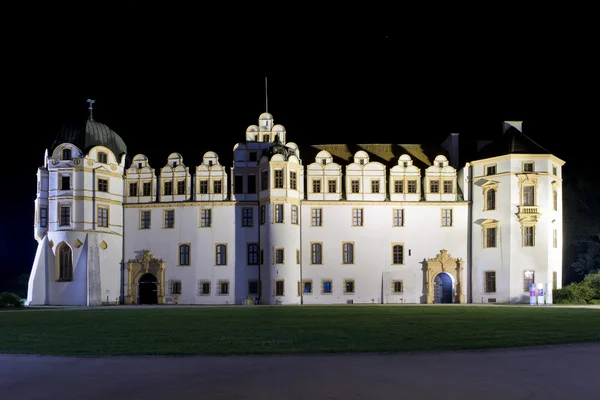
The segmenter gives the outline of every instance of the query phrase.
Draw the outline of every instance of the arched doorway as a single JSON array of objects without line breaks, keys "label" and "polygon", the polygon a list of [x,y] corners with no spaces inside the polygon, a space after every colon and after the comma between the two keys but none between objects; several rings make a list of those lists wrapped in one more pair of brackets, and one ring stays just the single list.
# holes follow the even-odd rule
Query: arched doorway
[{"label": "arched doorway", "polygon": [[434,304],[444,304],[453,303],[453,297],[454,299],[453,290],[453,282],[451,276],[444,272],[437,275],[434,280]]},{"label": "arched doorway", "polygon": [[152,273],[146,273],[140,277],[138,284],[138,304],[158,304],[158,292],[157,279]]}]

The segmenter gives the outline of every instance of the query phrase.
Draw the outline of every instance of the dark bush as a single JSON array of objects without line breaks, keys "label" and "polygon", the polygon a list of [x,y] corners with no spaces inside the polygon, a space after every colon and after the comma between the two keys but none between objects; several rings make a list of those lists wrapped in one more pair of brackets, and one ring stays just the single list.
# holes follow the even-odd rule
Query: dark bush
[{"label": "dark bush", "polygon": [[0,308],[21,307],[23,307],[23,302],[21,298],[17,294],[9,292],[3,292],[1,293],[0,294]]}]

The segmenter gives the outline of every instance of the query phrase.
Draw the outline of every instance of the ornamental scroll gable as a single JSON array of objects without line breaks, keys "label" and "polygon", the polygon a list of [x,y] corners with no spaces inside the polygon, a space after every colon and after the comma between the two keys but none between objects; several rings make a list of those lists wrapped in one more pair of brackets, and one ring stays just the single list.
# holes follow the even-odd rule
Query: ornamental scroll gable
[{"label": "ornamental scroll gable", "polygon": [[154,257],[149,250],[144,250],[140,251],[142,252],[134,259],[130,259],[127,263],[162,263],[165,261],[161,259]]}]

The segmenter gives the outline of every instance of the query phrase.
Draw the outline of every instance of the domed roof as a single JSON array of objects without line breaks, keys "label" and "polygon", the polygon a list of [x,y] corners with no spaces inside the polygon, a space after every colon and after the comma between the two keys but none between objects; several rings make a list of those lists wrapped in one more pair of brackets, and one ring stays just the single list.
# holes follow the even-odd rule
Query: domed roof
[{"label": "domed roof", "polygon": [[95,121],[90,117],[85,123],[70,123],[66,124],[60,129],[52,146],[50,153],[52,153],[57,146],[63,143],[69,143],[75,145],[86,155],[92,147],[100,145],[104,146],[111,150],[119,160],[122,155],[127,153],[127,148],[125,143],[119,135],[110,129],[107,125]]},{"label": "domed roof", "polygon": [[271,120],[273,119],[272,115],[266,112],[264,113],[263,113],[259,116],[259,120]]}]

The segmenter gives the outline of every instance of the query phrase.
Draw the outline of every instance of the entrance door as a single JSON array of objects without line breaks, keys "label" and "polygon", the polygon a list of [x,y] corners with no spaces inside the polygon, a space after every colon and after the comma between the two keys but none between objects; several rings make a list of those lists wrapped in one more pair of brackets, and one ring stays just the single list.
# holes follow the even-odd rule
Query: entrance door
[{"label": "entrance door", "polygon": [[157,279],[154,275],[150,273],[146,273],[140,277],[138,285],[138,304],[158,304],[158,296]]},{"label": "entrance door", "polygon": [[452,278],[446,273],[440,273],[435,277],[434,282],[434,303],[438,304],[443,303],[453,303],[453,289]]}]

